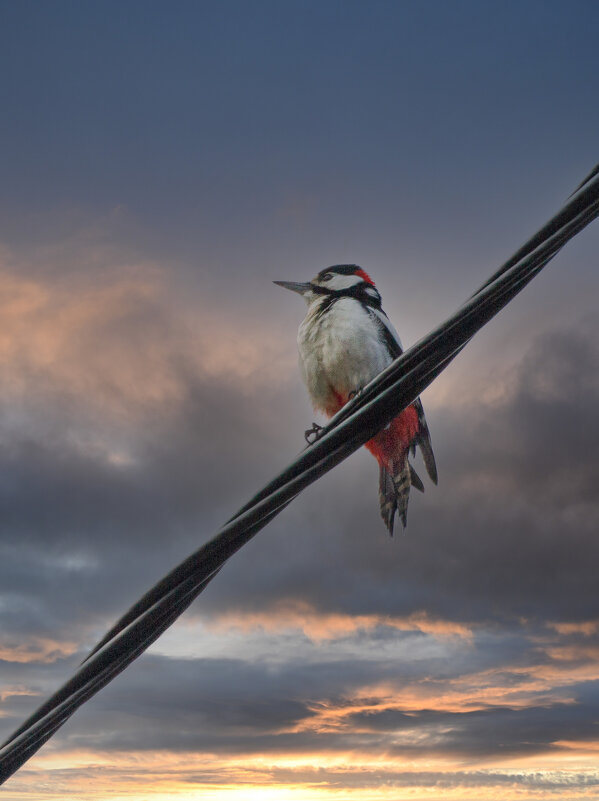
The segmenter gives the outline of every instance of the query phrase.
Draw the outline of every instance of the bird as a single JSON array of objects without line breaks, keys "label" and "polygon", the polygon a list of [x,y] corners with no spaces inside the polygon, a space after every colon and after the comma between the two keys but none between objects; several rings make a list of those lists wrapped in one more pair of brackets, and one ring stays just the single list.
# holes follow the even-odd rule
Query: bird
[{"label": "bird", "polygon": [[[301,374],[315,410],[331,417],[404,351],[399,336],[382,308],[381,295],[367,272],[356,264],[342,264],[324,268],[310,282],[273,281],[279,286],[301,295],[307,303],[307,313],[299,327],[297,339]],[[427,473],[433,483],[437,484],[437,470],[428,427],[422,404],[419,397],[365,445],[379,463],[379,492],[380,514],[389,533],[392,537],[396,512],[405,530],[407,523],[407,511],[411,486],[423,493],[424,485],[408,459],[419,446]],[[314,423],[312,430],[316,431],[321,427]]]}]

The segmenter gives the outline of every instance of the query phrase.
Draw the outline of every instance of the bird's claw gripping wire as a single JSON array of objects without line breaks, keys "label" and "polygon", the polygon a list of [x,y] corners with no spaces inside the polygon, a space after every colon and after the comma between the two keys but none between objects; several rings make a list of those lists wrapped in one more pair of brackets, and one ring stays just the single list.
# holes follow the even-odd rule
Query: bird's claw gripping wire
[{"label": "bird's claw gripping wire", "polygon": [[306,441],[309,445],[313,444],[320,438],[323,427],[313,421],[312,427],[304,432],[304,436]]},{"label": "bird's claw gripping wire", "polygon": [[[304,435],[306,442],[310,445],[315,443],[322,435],[324,427],[314,422],[311,428],[305,431]],[[359,387],[351,392],[350,392],[347,399],[348,401],[360,395],[363,391],[363,387]]]}]

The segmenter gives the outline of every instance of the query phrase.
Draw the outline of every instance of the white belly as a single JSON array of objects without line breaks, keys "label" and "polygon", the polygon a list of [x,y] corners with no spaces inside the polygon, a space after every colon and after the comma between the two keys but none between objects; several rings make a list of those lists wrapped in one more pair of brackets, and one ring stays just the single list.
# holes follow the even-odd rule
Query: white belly
[{"label": "white belly", "polygon": [[392,361],[391,357],[378,332],[376,324],[359,302],[351,298],[342,298],[334,303],[322,316],[318,315],[319,303],[311,305],[298,333],[299,360],[302,374],[315,408],[331,414],[339,408],[341,398],[344,403],[350,394],[361,389]]}]

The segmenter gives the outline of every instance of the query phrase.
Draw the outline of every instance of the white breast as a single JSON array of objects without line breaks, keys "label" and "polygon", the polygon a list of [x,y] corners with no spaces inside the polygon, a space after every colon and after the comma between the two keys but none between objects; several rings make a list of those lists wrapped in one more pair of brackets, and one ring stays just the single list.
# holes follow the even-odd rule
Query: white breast
[{"label": "white breast", "polygon": [[324,300],[320,299],[311,304],[298,332],[298,340],[300,368],[314,406],[328,414],[334,413],[350,394],[362,388],[393,360],[382,338],[377,325],[368,312],[358,301],[352,298],[342,298],[333,303],[331,307],[320,316],[319,310]]}]

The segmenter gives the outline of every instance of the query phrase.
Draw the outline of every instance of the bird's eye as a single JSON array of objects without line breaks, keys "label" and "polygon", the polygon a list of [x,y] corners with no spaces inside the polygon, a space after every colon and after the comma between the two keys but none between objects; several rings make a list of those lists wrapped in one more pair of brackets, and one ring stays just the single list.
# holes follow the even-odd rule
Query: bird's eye
[{"label": "bird's eye", "polygon": [[329,281],[333,276],[333,274],[329,272],[321,276],[320,280],[324,282],[327,281]]}]

